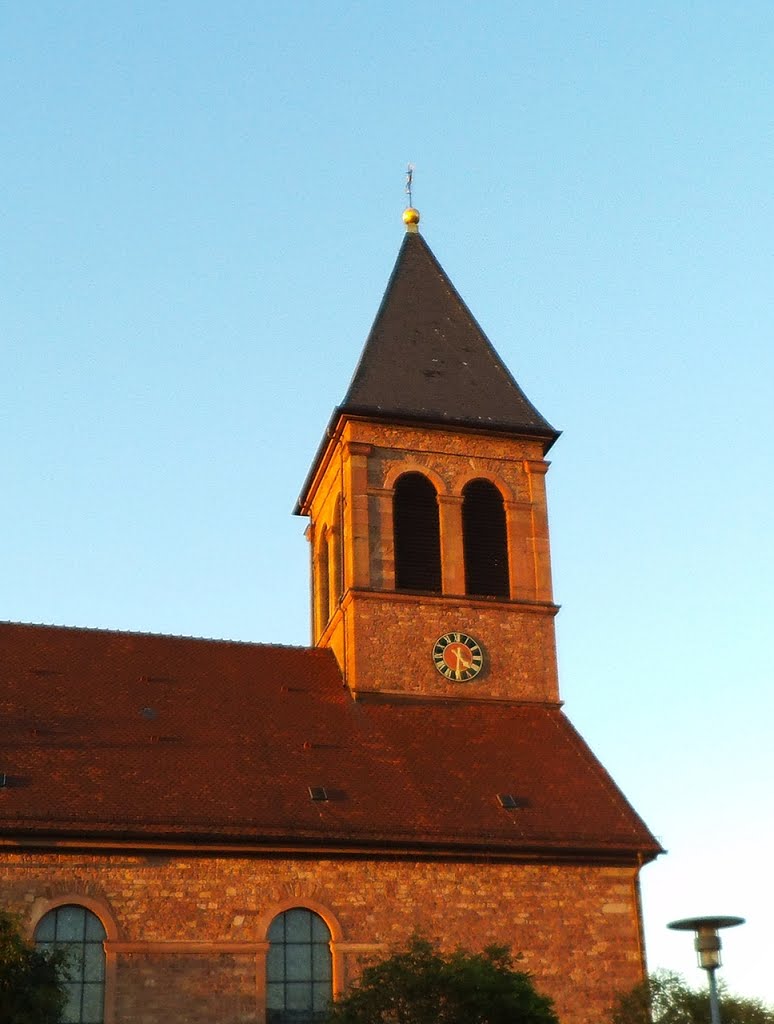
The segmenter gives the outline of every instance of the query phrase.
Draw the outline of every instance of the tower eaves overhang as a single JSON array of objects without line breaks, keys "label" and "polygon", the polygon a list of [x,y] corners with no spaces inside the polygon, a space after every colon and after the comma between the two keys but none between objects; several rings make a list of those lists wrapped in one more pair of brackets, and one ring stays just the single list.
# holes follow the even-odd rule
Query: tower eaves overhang
[{"label": "tower eaves overhang", "polygon": [[483,424],[448,418],[441,420],[434,416],[409,415],[363,407],[359,409],[342,405],[334,408],[305,479],[293,510],[294,515],[307,515],[308,502],[315,480],[332,440],[340,431],[346,421],[354,419],[389,423],[393,425],[455,430],[463,433],[494,434],[508,436],[515,440],[543,441],[543,453],[546,454],[561,435],[561,431],[554,430],[550,437],[543,429],[524,427],[517,430],[505,423],[490,422]]}]

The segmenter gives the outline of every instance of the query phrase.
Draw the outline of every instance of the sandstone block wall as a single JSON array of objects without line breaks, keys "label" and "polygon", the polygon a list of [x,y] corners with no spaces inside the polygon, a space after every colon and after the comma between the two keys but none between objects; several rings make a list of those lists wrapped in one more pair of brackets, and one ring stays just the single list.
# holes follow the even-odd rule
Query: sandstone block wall
[{"label": "sandstone block wall", "polygon": [[[404,693],[426,697],[466,697],[554,703],[559,701],[554,624],[555,608],[498,603],[482,600],[360,593],[352,595],[352,607],[343,609],[350,616],[345,638],[348,649],[349,685],[354,692]],[[455,631],[467,632],[478,641],[484,651],[484,670],[470,682],[456,682],[443,677],[435,668],[432,657],[433,646],[441,634]]]},{"label": "sandstone block wall", "polygon": [[106,1024],[262,1024],[264,1017],[266,935],[273,916],[293,906],[305,906],[322,915],[331,930],[335,991],[340,991],[358,974],[365,956],[381,955],[404,943],[416,929],[450,949],[458,945],[478,950],[491,943],[509,944],[542,991],[553,997],[563,1024],[600,1024],[617,992],[631,988],[642,976],[636,868],[551,864],[464,863],[455,861],[213,856],[209,855],[48,853],[6,851],[0,860],[0,903],[23,916],[30,934],[43,913],[60,903],[83,903],[100,916],[105,926],[108,977]]}]

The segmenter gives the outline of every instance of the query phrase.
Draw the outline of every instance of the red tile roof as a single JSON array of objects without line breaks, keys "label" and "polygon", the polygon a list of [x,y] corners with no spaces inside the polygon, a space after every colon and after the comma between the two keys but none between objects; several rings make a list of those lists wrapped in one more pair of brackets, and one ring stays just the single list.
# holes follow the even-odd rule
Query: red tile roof
[{"label": "red tile roof", "polygon": [[[352,701],[330,651],[151,635],[0,623],[0,771],[7,779],[0,793],[0,838],[123,840],[292,848],[394,850],[521,855],[599,855],[625,859],[656,856],[659,846],[558,707],[479,702],[367,703]],[[499,793],[514,794],[520,807],[506,811],[496,799]],[[327,788],[328,801],[310,800],[313,785]]]}]

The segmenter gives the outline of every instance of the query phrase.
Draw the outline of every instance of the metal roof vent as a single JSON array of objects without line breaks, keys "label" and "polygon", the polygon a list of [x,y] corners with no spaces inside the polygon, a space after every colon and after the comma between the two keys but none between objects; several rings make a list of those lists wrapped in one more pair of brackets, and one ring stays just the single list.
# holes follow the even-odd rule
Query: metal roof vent
[{"label": "metal roof vent", "polygon": [[324,802],[329,800],[328,792],[326,788],[321,786],[310,786],[308,789],[311,800],[314,801]]}]

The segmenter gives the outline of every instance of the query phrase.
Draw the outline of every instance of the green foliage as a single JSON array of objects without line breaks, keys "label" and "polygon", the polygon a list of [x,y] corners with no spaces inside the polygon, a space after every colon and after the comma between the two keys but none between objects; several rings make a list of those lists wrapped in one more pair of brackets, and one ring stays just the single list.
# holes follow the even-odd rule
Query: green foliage
[{"label": "green foliage", "polygon": [[[708,988],[692,989],[681,976],[666,970],[653,973],[649,980],[621,998],[616,1007],[612,1018],[613,1024],[691,1024],[711,1024]],[[720,1008],[722,1024],[774,1024],[774,1009],[757,999],[729,995],[721,983],[720,987]]]},{"label": "green foliage", "polygon": [[20,933],[18,923],[10,914],[0,911],[0,1020],[5,1024],[59,1024],[65,1002],[65,994],[62,980],[64,973],[64,955],[61,951],[47,952],[40,951],[23,939]]},{"label": "green foliage", "polygon": [[460,949],[448,955],[441,954],[429,941],[415,936],[406,949],[365,968],[360,979],[334,1006],[329,1017],[329,1024],[559,1024],[550,1000],[536,993],[529,975],[514,969],[513,960],[506,947],[490,947],[482,953],[473,953]]}]

